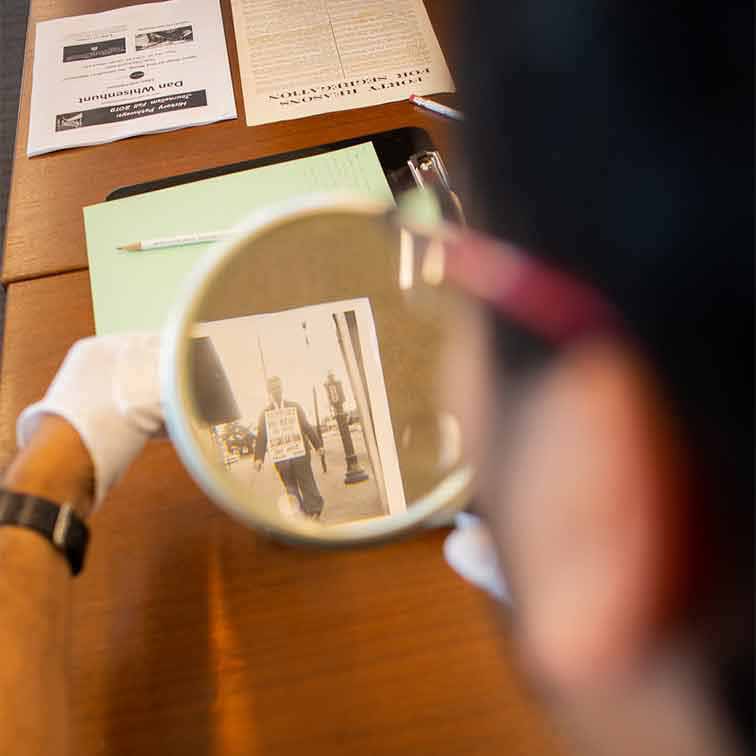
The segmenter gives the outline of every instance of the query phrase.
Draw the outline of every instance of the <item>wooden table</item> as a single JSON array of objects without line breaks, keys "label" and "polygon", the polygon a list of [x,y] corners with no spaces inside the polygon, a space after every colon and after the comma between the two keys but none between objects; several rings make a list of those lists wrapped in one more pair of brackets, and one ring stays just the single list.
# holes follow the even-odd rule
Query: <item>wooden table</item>
[{"label": "wooden table", "polygon": [[[103,201],[109,192],[118,187],[285,152],[404,126],[424,127],[447,158],[453,162],[448,122],[441,116],[418,109],[407,101],[249,128],[245,120],[229,0],[221,2],[238,115],[235,120],[159,134],[146,135],[103,145],[61,151],[26,159],[35,21],[99,11],[136,2],[128,0],[32,0],[22,83],[12,185],[9,203],[2,282],[8,283],[87,267],[82,207]],[[451,0],[437,0],[428,4],[431,18],[453,71],[454,52],[451,17],[454,4]]]},{"label": "wooden table", "polygon": [[[168,442],[152,442],[92,520],[93,539],[87,566],[74,588],[73,669],[73,722],[77,754],[202,754],[330,754],[556,754],[555,737],[517,675],[506,617],[483,595],[453,574],[442,559],[443,531],[428,531],[380,548],[329,552],[281,546],[249,531],[215,508],[189,479]],[[406,125],[424,126],[443,149],[450,144],[442,122],[403,103],[250,129],[238,121],[28,159],[24,157],[30,88],[30,58],[27,54],[8,228],[5,276],[9,286],[0,396],[0,468],[13,452],[13,423],[21,408],[41,395],[73,341],[94,332],[80,206],[100,200],[115,186]],[[31,20],[107,9],[113,0],[32,0]],[[429,2],[431,16],[445,47],[451,3]],[[239,110],[241,105],[229,9],[223,5]]]}]

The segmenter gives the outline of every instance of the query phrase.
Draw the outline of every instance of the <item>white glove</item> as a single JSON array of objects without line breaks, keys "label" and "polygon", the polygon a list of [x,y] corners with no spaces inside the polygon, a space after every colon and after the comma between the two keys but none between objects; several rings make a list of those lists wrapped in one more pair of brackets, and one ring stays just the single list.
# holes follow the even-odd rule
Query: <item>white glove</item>
[{"label": "white glove", "polygon": [[471,514],[462,512],[455,516],[455,529],[447,537],[444,543],[444,555],[450,566],[465,579],[486,591],[496,599],[510,604],[510,595],[500,570],[495,548],[488,528],[479,518]]},{"label": "white glove", "polygon": [[74,344],[42,400],[27,407],[17,420],[17,441],[19,448],[25,446],[33,434],[42,415],[46,413],[59,415],[74,427],[81,437],[92,459],[95,473],[95,509],[99,506],[108,491],[142,449],[147,439],[161,428],[163,419],[160,397],[158,368],[160,336],[156,333],[132,333],[88,338]]}]

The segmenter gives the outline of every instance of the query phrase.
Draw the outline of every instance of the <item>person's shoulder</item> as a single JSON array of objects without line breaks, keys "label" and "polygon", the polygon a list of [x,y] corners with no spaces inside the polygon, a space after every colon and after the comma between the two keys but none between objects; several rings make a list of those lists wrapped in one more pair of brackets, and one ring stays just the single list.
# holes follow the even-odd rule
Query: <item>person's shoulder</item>
[{"label": "person's shoulder", "polygon": [[295,408],[301,411],[302,409],[301,405],[299,403],[292,401],[284,400],[284,407]]}]

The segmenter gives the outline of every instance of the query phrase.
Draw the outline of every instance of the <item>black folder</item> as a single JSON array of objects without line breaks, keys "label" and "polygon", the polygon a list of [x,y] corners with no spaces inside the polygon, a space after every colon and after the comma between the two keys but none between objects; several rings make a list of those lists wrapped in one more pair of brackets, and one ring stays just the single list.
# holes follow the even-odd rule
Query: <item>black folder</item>
[{"label": "black folder", "polygon": [[320,154],[368,142],[372,142],[390,187],[395,196],[407,189],[422,183],[412,165],[428,156],[434,156],[432,170],[441,171],[442,177],[446,181],[445,170],[439,154],[426,130],[414,127],[405,127],[389,131],[352,138],[327,144],[173,176],[115,189],[107,196],[106,200],[113,200],[205,179]]}]

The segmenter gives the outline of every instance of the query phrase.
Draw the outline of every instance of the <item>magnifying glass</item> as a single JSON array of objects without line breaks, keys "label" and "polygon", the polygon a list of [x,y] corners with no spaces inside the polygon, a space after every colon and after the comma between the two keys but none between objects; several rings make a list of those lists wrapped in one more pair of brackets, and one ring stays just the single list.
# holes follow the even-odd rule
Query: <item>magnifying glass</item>
[{"label": "magnifying glass", "polygon": [[183,461],[206,493],[229,513],[251,526],[291,541],[331,545],[364,543],[389,538],[461,508],[470,499],[473,473],[465,458],[459,422],[444,395],[443,378],[453,313],[423,302],[418,283],[442,275],[432,242],[421,246],[400,224],[391,222],[392,207],[361,199],[320,197],[301,200],[258,213],[213,251],[196,272],[169,325],[161,370],[168,430]]}]

